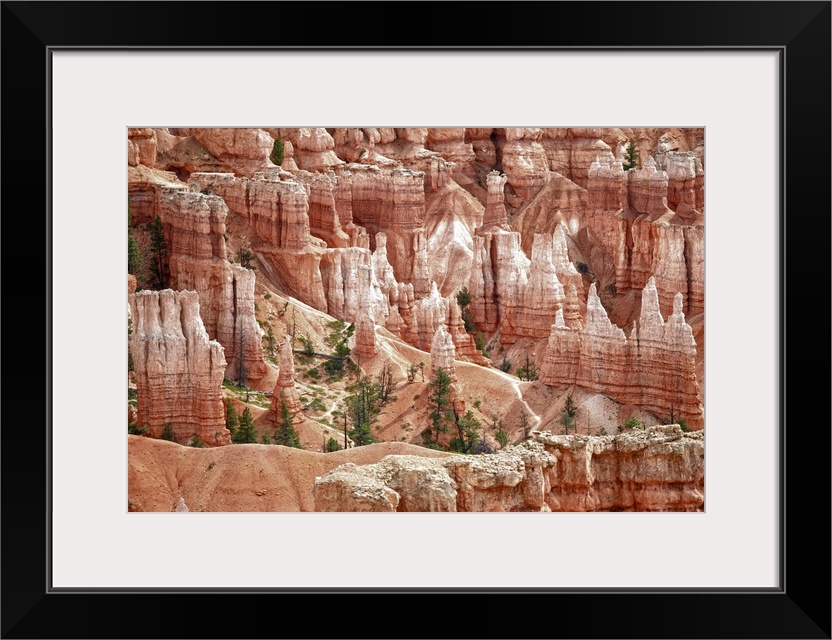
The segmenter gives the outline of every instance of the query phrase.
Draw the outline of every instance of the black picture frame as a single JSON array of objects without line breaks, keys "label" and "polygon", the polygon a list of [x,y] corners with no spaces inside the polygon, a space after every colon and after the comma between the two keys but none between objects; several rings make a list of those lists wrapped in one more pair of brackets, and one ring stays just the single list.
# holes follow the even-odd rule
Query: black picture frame
[{"label": "black picture frame", "polygon": [[[813,399],[827,399],[830,386],[806,354],[828,354],[828,284],[830,235],[830,2],[686,2],[394,3],[205,2],[2,2],[3,169],[2,277],[7,347],[2,412],[2,638],[225,637],[298,636],[296,620],[308,608],[318,613],[312,620],[305,616],[306,637],[423,637],[830,638],[830,432],[827,414]],[[779,589],[649,591],[641,590],[507,591],[402,590],[202,592],[141,591],[56,593],[49,588],[47,558],[50,403],[50,388],[63,382],[49,378],[51,316],[50,305],[49,80],[50,52],[63,47],[94,49],[134,47],[278,47],[445,48],[611,48],[657,50],[684,47],[718,50],[769,49],[779,51],[784,86],[781,98],[781,225],[780,392],[781,464],[781,580]],[[397,17],[400,11],[425,11],[425,19],[408,21]],[[380,623],[391,609],[401,619],[401,629]],[[124,545],[152,552],[150,541],[124,540]],[[467,13],[465,23],[453,19],[454,10]],[[78,417],[79,437],[83,437],[83,416]],[[821,331],[803,324],[823,322]]]}]

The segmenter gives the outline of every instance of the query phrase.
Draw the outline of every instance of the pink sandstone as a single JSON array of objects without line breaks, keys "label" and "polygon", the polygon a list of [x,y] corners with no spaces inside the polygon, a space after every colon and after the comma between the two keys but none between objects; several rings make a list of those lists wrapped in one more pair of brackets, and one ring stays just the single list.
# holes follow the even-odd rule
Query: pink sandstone
[{"label": "pink sandstone", "polygon": [[177,292],[168,289],[161,291],[143,291],[133,294],[130,299],[133,330],[131,341],[138,400],[138,427],[147,429],[149,437],[160,438],[167,422],[172,425],[174,436],[179,443],[184,443],[196,435],[209,445],[230,444],[230,435],[225,426],[221,389],[226,367],[222,345],[209,339],[199,314],[199,298],[197,293],[188,291]]},{"label": "pink sandstone", "polygon": [[304,422],[305,418],[302,412],[302,405],[297,391],[295,387],[294,372],[294,357],[291,336],[287,335],[280,349],[279,358],[279,374],[273,392],[269,409],[269,419],[271,424],[276,427],[279,423],[279,419],[281,407],[281,402],[285,402],[292,417],[293,424],[299,424]]},{"label": "pink sandstone", "polygon": [[434,333],[430,346],[431,366],[431,379],[435,376],[436,371],[440,369],[444,370],[454,382],[456,379],[456,375],[454,362],[456,358],[456,354],[452,337],[443,324]]},{"label": "pink sandstone", "polygon": [[704,441],[701,433],[683,434],[678,425],[667,425],[633,433],[601,437],[579,436],[556,436],[549,433],[533,432],[533,440],[500,451],[493,455],[428,458],[405,455],[389,455],[374,464],[359,466],[352,463],[343,464],[314,481],[315,511],[446,512],[605,511],[704,511]]}]

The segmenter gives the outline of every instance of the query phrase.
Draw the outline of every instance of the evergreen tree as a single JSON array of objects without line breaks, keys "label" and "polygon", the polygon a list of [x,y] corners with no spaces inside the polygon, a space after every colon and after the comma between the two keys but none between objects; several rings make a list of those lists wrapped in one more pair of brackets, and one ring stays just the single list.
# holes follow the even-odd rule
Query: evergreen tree
[{"label": "evergreen tree", "polygon": [[276,165],[281,165],[284,158],[285,146],[283,142],[280,138],[276,138],[273,145],[273,149],[270,156],[271,161]]},{"label": "evergreen tree", "polygon": [[473,333],[476,331],[476,326],[471,317],[469,306],[472,300],[471,295],[466,286],[461,288],[458,292],[456,296],[457,303],[461,309],[461,315],[466,332]]},{"label": "evergreen tree", "polygon": [[520,379],[528,381],[534,381],[538,379],[538,373],[534,361],[529,359],[528,351],[525,355],[525,366],[517,369],[517,375]]},{"label": "evergreen tree", "polygon": [[225,403],[226,407],[226,418],[225,425],[229,432],[233,441],[236,436],[236,432],[239,426],[239,416],[235,406],[231,399],[226,399]]},{"label": "evergreen tree", "polygon": [[276,444],[296,448],[302,448],[299,437],[292,423],[292,417],[285,399],[285,395],[283,391],[280,392],[280,405],[279,409],[278,422],[275,433],[274,440]]},{"label": "evergreen tree", "polygon": [[252,416],[249,407],[246,407],[239,420],[239,427],[236,431],[232,441],[235,444],[257,443],[257,435]]},{"label": "evergreen tree", "polygon": [[451,425],[456,423],[456,419],[451,402],[451,388],[452,380],[449,374],[439,367],[429,385],[430,393],[428,399],[434,408],[430,415],[431,424],[423,433],[422,437],[426,444],[431,443],[437,446],[440,434],[447,433]]},{"label": "evergreen tree", "polygon": [[372,427],[377,423],[380,410],[379,404],[380,388],[369,376],[364,376],[349,388],[353,393],[346,400],[348,411],[353,427],[349,432],[349,436],[356,446],[360,446],[377,442],[379,440],[372,435]]},{"label": "evergreen tree", "polygon": [[500,446],[501,449],[507,445],[508,441],[508,433],[504,429],[500,429],[495,433],[495,437]]},{"label": "evergreen tree", "polygon": [[343,450],[341,446],[338,441],[331,437],[330,437],[327,443],[325,448],[326,452],[333,452]]},{"label": "evergreen tree", "polygon": [[173,427],[172,423],[168,422],[164,424],[164,428],[161,434],[161,439],[173,442],[177,442],[174,434]]},{"label": "evergreen tree", "polygon": [[455,423],[457,431],[457,435],[450,440],[449,446],[450,450],[462,453],[471,453],[481,438],[480,433],[480,422],[476,420],[472,412],[469,410],[462,416],[456,416]]},{"label": "evergreen tree", "polygon": [[520,418],[520,425],[524,435],[524,439],[528,439],[531,430],[529,422],[529,418],[525,411],[521,411]]},{"label": "evergreen tree", "polygon": [[622,163],[625,171],[639,168],[639,151],[635,144],[634,140],[630,139],[625,149],[625,156]]},{"label": "evergreen tree", "polygon": [[130,200],[128,197],[128,273],[137,276],[137,280],[143,280],[145,277],[139,274],[143,266],[143,257],[136,241],[132,234],[132,226]]},{"label": "evergreen tree", "polygon": [[164,275],[165,263],[168,251],[168,247],[165,240],[164,227],[159,216],[157,214],[154,219],[147,225],[147,229],[150,236],[151,243],[150,254],[150,265],[152,281],[152,287],[157,290],[165,288],[165,279]]},{"label": "evergreen tree", "polygon": [[576,432],[577,428],[575,417],[576,415],[576,406],[570,393],[567,397],[564,408],[561,413],[561,424],[563,425],[565,434],[569,433],[570,429]]}]

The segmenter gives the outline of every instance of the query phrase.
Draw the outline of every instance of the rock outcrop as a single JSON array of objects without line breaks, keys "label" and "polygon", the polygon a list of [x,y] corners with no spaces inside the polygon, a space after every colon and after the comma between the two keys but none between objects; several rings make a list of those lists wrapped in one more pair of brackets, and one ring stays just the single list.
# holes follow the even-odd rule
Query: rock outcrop
[{"label": "rock outcrop", "polygon": [[200,313],[209,336],[223,344],[229,367],[226,376],[240,380],[239,368],[241,352],[246,381],[257,382],[264,376],[267,369],[263,358],[261,344],[262,332],[256,322],[254,307],[255,272],[230,264],[226,258],[225,225],[228,209],[221,197],[171,188],[162,188],[158,194],[157,209],[164,227],[169,254],[167,262],[168,280],[171,289],[196,291],[200,298]]},{"label": "rock outcrop", "polygon": [[449,301],[441,296],[435,283],[432,283],[430,295],[414,302],[412,309],[412,320],[408,322],[408,341],[418,348],[424,351],[430,351],[436,331],[445,324],[448,313],[447,309]]},{"label": "rock outcrop", "polygon": [[640,167],[627,172],[628,182],[628,196],[630,208],[638,213],[647,215],[652,221],[672,213],[668,206],[668,177],[666,172],[659,169],[652,156],[648,156]]},{"label": "rock outcrop", "polygon": [[135,166],[139,164],[154,168],[156,159],[157,142],[155,130],[147,128],[128,128],[128,165]]},{"label": "rock outcrop", "polygon": [[487,197],[485,210],[481,229],[484,231],[492,231],[494,227],[507,231],[511,230],[508,224],[504,195],[504,188],[507,180],[507,176],[496,171],[490,171],[487,176]]},{"label": "rock outcrop", "polygon": [[605,395],[622,404],[637,406],[662,418],[671,415],[683,417],[692,429],[703,429],[704,421],[701,390],[696,375],[696,343],[682,311],[682,296],[678,293],[674,301],[673,312],[665,322],[661,314],[655,281],[651,278],[642,293],[641,315],[627,338],[622,330],[611,322],[592,284],[587,302],[587,313],[583,329],[568,327],[559,311],[551,331],[544,363],[541,369],[540,380],[549,386],[572,385]]},{"label": "rock outcrop", "polygon": [[565,296],[564,289],[557,276],[553,259],[553,237],[548,234],[535,234],[528,280],[522,287],[518,287],[514,327],[514,336],[538,339],[547,337],[551,326],[555,319],[555,312],[564,301]]},{"label": "rock outcrop", "polygon": [[270,132],[279,132],[281,139],[290,141],[293,147],[293,160],[300,169],[313,172],[325,172],[337,166],[345,164],[334,152],[335,143],[331,135],[323,128],[281,128],[276,130],[271,128]]},{"label": "rock outcrop", "polygon": [[547,181],[549,165],[545,150],[539,141],[543,131],[538,128],[510,128],[504,130],[506,142],[502,150],[502,167],[515,196],[508,195],[507,199],[512,206],[519,208],[537,194]]},{"label": "rock outcrop", "polygon": [[304,422],[305,418],[302,412],[303,408],[297,391],[295,387],[294,372],[294,357],[291,336],[286,336],[279,353],[279,372],[277,381],[273,391],[269,409],[269,422],[274,426],[279,424],[281,408],[281,403],[286,403],[294,425]]},{"label": "rock outcrop", "polygon": [[348,462],[315,479],[315,511],[449,512],[588,511],[704,511],[704,442],[702,434],[684,434],[678,425],[668,425],[612,436],[557,436],[547,433],[533,432],[534,439],[491,455],[453,456],[446,458],[425,458],[407,455],[391,455],[374,464],[360,466]]},{"label": "rock outcrop", "polygon": [[452,381],[456,381],[455,365],[456,353],[452,337],[443,324],[436,331],[432,340],[430,349],[431,379],[440,368],[448,374]]},{"label": "rock outcrop", "polygon": [[367,311],[363,309],[359,314],[355,326],[355,345],[352,351],[352,358],[359,362],[364,362],[372,358],[378,353],[378,349],[376,345],[375,326]]},{"label": "rock outcrop", "polygon": [[195,128],[186,130],[179,130],[181,134],[191,135],[215,158],[230,168],[238,175],[251,176],[256,172],[275,167],[270,158],[274,142],[267,132],[261,129],[251,128]]},{"label": "rock outcrop", "polygon": [[196,435],[209,445],[231,444],[230,434],[225,427],[224,410],[221,391],[226,365],[223,348],[218,342],[209,339],[199,313],[199,296],[194,291],[139,291],[130,297],[133,330],[131,343],[137,392],[138,426],[145,429],[150,437],[160,438],[169,423],[176,441],[183,444]]}]

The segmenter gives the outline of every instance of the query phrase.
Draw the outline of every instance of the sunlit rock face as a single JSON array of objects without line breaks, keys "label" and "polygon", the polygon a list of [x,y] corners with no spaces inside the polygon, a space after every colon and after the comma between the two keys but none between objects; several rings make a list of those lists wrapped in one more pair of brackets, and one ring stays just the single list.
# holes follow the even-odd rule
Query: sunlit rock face
[{"label": "sunlit rock face", "polygon": [[154,129],[146,128],[128,128],[128,165],[135,166],[140,164],[153,168],[156,160],[157,142],[156,133]]},{"label": "sunlit rock face", "polygon": [[[681,415],[696,430],[703,425],[701,382],[695,372],[704,370],[702,341],[704,302],[704,130],[656,128],[273,128],[244,130],[184,128],[129,129],[128,134],[128,185],[133,229],[143,243],[142,227],[159,214],[169,249],[163,261],[164,285],[178,291],[197,291],[204,332],[223,347],[227,377],[257,383],[271,373],[263,358],[260,326],[275,310],[263,302],[255,318],[255,297],[269,291],[356,326],[353,351],[364,363],[412,347],[431,353],[437,333],[442,333],[441,356],[491,366],[529,346],[547,352],[540,379],[550,386],[573,385],[662,416]],[[626,171],[622,163],[630,139],[638,146],[639,167]],[[233,264],[239,246],[251,247],[254,271]],[[470,295],[465,322],[455,296],[465,286]],[[271,162],[275,138],[283,140],[284,156],[280,167]],[[493,363],[475,345],[496,349]]]},{"label": "sunlit rock face", "polygon": [[359,362],[363,362],[372,358],[378,353],[378,348],[376,344],[375,325],[366,310],[362,310],[359,314],[358,318],[355,324],[355,343],[352,352],[352,357]]},{"label": "sunlit rock face", "polygon": [[701,390],[696,374],[696,345],[691,327],[686,323],[682,308],[682,296],[678,293],[673,302],[673,310],[665,322],[661,313],[655,280],[651,277],[642,293],[641,313],[628,338],[620,328],[611,323],[593,285],[588,296],[586,317],[582,329],[568,327],[560,312],[551,328],[546,355],[539,379],[549,386],[572,385],[606,395],[620,403],[634,405],[661,417],[673,415],[684,417],[691,429],[703,429],[704,421]]},{"label": "sunlit rock face", "polygon": [[264,170],[274,166],[270,159],[274,142],[267,132],[261,129],[231,128],[206,128],[204,129],[193,129],[188,131],[211,155],[224,164],[232,168],[236,174],[247,176],[252,176],[255,172]]},{"label": "sunlit rock face", "polygon": [[261,344],[262,333],[254,317],[255,273],[227,261],[225,239],[228,209],[221,197],[171,188],[158,190],[156,209],[159,213],[168,247],[166,270],[168,286],[177,291],[197,291],[200,301],[199,309],[207,334],[224,346],[228,367],[227,375],[238,380],[241,354],[246,381],[256,381],[262,378],[266,371]]},{"label": "sunlit rock face", "polygon": [[279,374],[271,398],[269,410],[269,421],[274,426],[279,426],[281,411],[284,402],[292,419],[293,424],[298,424],[304,422],[305,418],[302,412],[303,407],[298,393],[295,386],[294,371],[294,360],[291,336],[286,336],[280,349],[279,358]]},{"label": "sunlit rock face", "polygon": [[198,293],[188,291],[140,291],[130,296],[133,329],[130,342],[137,390],[137,426],[145,429],[150,437],[160,438],[167,424],[171,425],[174,439],[183,445],[196,435],[208,445],[230,444],[230,433],[226,430],[221,390],[226,367],[223,348],[218,342],[210,340],[200,317]]},{"label": "sunlit rock face", "polygon": [[314,489],[315,511],[436,512],[611,511],[704,511],[704,440],[701,433],[684,434],[678,425],[667,425],[611,436],[556,435],[534,432],[533,440],[483,456],[452,456],[445,458],[425,458],[407,455],[389,455],[376,463],[367,465],[345,464],[316,479]]},{"label": "sunlit rock face", "polygon": [[454,362],[457,359],[452,337],[443,324],[436,331],[431,342],[430,352],[431,358],[431,377],[433,378],[438,370],[442,370],[450,376],[451,380],[456,380],[456,376]]}]

